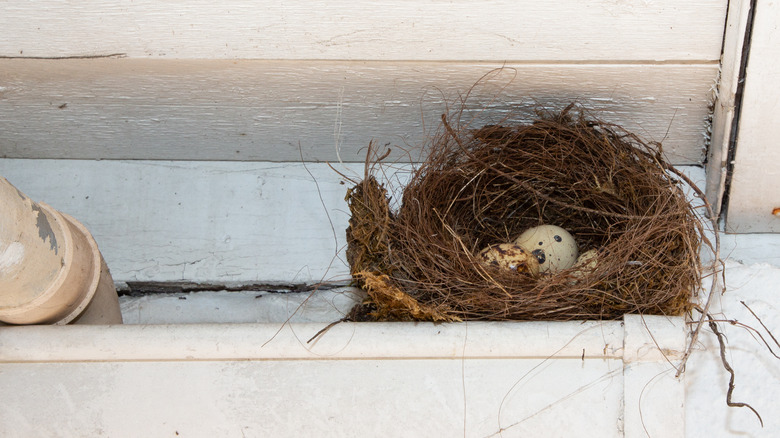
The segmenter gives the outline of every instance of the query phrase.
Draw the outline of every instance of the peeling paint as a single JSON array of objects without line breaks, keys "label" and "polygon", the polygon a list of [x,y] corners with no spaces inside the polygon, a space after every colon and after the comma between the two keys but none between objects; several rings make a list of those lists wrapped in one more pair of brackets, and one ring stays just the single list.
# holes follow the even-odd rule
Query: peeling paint
[{"label": "peeling paint", "polygon": [[47,217],[37,204],[33,204],[32,209],[37,215],[37,221],[36,225],[38,229],[39,233],[39,237],[45,242],[48,237],[50,244],[50,248],[58,255],[58,245],[57,241]]}]

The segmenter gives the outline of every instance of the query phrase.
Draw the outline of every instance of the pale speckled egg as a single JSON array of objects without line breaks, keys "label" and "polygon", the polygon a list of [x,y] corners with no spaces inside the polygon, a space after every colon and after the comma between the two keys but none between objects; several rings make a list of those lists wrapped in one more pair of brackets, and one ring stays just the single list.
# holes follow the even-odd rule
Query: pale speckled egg
[{"label": "pale speckled egg", "polygon": [[526,273],[534,276],[538,274],[540,270],[539,264],[537,258],[517,244],[511,243],[503,243],[491,245],[479,252],[477,259],[483,264],[509,270]]},{"label": "pale speckled egg", "polygon": [[595,270],[597,265],[600,254],[599,250],[592,249],[580,254],[573,267],[572,276],[579,279]]},{"label": "pale speckled egg", "polygon": [[578,255],[578,247],[576,242],[569,232],[562,228],[554,225],[542,225],[528,229],[524,232],[513,242],[533,254],[537,258],[540,268],[540,272],[555,273],[572,267],[576,262]]}]

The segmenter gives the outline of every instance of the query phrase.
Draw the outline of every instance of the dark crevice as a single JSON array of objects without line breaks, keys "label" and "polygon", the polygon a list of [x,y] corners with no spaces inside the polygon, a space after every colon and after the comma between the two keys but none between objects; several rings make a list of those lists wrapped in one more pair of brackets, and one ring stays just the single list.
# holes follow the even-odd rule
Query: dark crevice
[{"label": "dark crevice", "polygon": [[183,293],[217,291],[239,292],[244,291],[278,293],[310,292],[317,290],[328,290],[346,286],[346,284],[310,284],[270,283],[232,284],[181,282],[170,282],[137,281],[127,282],[116,289],[120,296],[139,296],[152,294],[175,293]]}]

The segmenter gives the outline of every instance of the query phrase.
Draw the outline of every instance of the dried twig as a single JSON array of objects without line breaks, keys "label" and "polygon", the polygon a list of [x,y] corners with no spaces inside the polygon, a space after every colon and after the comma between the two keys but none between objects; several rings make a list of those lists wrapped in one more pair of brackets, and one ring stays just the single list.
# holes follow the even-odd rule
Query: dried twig
[{"label": "dried twig", "polygon": [[763,426],[763,421],[759,413],[749,404],[741,402],[732,402],[732,394],[735,388],[735,372],[729,363],[726,358],[726,353],[725,336],[719,331],[717,323],[714,320],[711,315],[707,314],[710,329],[715,333],[719,343],[721,360],[724,368],[730,375],[729,384],[726,399],[726,404],[730,407],[745,407],[752,411],[757,416],[762,428]]},{"label": "dried twig", "polygon": [[323,334],[336,325],[343,322],[350,322],[351,320],[349,316],[343,318],[336,321],[330,323],[320,330],[305,343],[309,344]]}]

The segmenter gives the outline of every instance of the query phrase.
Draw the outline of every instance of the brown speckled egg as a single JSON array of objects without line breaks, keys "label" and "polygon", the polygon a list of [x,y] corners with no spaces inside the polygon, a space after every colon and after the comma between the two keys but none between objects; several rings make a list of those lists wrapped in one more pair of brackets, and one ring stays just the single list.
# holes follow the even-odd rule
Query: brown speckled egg
[{"label": "brown speckled egg", "polygon": [[560,227],[552,225],[542,225],[528,229],[524,232],[513,242],[533,254],[538,260],[540,267],[540,272],[556,273],[572,267],[576,262],[578,255],[578,247],[576,242],[572,236],[564,229]]},{"label": "brown speckled egg", "polygon": [[573,267],[572,276],[577,279],[582,278],[595,270],[601,254],[600,254],[599,250],[592,249],[583,253],[578,257],[576,262]]},{"label": "brown speckled egg", "polygon": [[518,245],[513,243],[501,243],[492,245],[484,249],[478,254],[477,258],[481,263],[503,269],[526,273],[536,276],[539,272],[539,264],[537,258],[535,257]]}]

